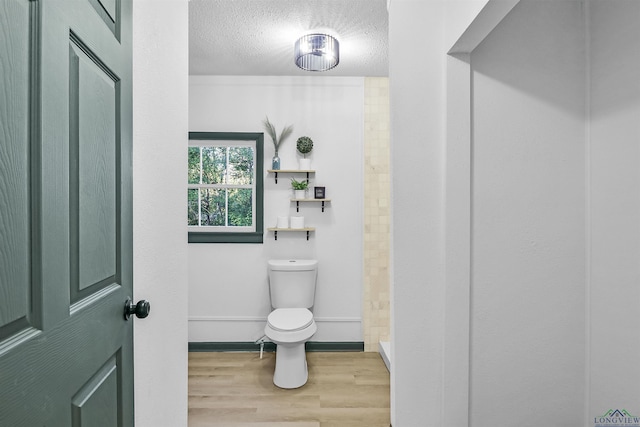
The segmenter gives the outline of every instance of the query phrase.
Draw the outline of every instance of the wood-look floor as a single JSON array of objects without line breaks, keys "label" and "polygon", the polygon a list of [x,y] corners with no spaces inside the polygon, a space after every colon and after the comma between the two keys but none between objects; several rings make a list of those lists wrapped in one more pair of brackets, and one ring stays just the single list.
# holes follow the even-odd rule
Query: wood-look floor
[{"label": "wood-look floor", "polygon": [[390,427],[390,409],[389,374],[379,354],[370,352],[342,352],[338,353],[312,352],[306,353],[310,379],[302,388],[285,391],[275,386],[272,381],[275,364],[275,353],[265,353],[262,360],[257,353],[194,352],[189,354],[189,427],[217,426],[248,427]]}]

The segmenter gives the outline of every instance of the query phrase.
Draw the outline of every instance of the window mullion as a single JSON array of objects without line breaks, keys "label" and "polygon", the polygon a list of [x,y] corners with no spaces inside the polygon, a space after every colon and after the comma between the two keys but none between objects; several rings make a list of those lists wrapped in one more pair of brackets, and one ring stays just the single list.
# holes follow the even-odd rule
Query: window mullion
[{"label": "window mullion", "polygon": [[199,147],[199,183],[202,184],[203,182],[203,163],[202,156],[203,158],[202,150],[203,152],[203,147]]},{"label": "window mullion", "polygon": [[228,218],[229,216],[229,212],[228,193],[229,193],[228,189],[225,189],[225,226],[227,227],[229,226],[229,222]]},{"label": "window mullion", "polygon": [[198,196],[197,200],[198,204],[198,226],[202,226],[201,221],[201,216],[202,218],[201,211],[201,202],[202,204],[201,197],[201,190],[199,187],[197,190]]},{"label": "window mullion", "polygon": [[225,185],[227,186],[225,189],[225,226],[229,227],[229,203],[228,199],[229,197],[229,187],[228,189],[229,181],[229,157],[230,147],[226,147],[226,152],[225,175]]},{"label": "window mullion", "polygon": [[[201,220],[202,218],[202,214],[201,210],[202,204],[202,192],[201,188],[198,188],[198,226],[202,226]],[[202,181],[203,173],[203,162],[202,158],[203,156],[203,147],[199,147],[199,184],[202,184],[203,180]]]},{"label": "window mullion", "polygon": [[205,184],[199,185],[195,184],[191,184],[187,187],[191,189],[197,188],[210,189],[251,189],[255,187],[248,184],[233,184],[229,185],[217,184]]},{"label": "window mullion", "polygon": [[230,147],[226,147],[225,154],[225,180],[224,184],[229,184],[229,157]]}]

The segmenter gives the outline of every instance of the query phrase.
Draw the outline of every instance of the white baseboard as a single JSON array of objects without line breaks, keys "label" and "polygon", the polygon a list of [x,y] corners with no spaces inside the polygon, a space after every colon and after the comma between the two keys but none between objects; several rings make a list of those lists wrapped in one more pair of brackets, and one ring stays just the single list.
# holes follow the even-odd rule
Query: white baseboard
[{"label": "white baseboard", "polygon": [[[231,342],[254,341],[263,335],[267,319],[262,316],[190,316],[188,325],[189,335],[189,342]],[[361,318],[351,317],[314,317],[319,328],[312,340],[316,341],[337,342],[358,342],[363,341]]]},{"label": "white baseboard", "polygon": [[388,370],[390,371],[391,365],[391,355],[390,342],[381,342],[383,341],[379,342],[379,352]]},{"label": "white baseboard", "polygon": [[[267,322],[267,316],[195,316],[190,316],[188,319],[189,322],[193,321],[236,322]],[[358,317],[314,317],[316,322],[360,322],[363,320]]]}]

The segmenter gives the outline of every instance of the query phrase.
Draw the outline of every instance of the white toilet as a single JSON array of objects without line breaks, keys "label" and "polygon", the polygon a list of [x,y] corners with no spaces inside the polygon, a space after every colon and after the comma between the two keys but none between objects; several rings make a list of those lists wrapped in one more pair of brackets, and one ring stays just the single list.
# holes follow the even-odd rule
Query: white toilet
[{"label": "white toilet", "polygon": [[276,354],[276,364],[273,381],[275,385],[281,388],[290,389],[301,387],[307,382],[308,376],[305,349],[305,342],[311,338],[317,330],[317,326],[309,309],[313,307],[315,294],[317,271],[317,260],[269,260],[268,265],[268,270],[271,304],[274,310],[269,314],[265,328],[265,335],[277,345]]}]

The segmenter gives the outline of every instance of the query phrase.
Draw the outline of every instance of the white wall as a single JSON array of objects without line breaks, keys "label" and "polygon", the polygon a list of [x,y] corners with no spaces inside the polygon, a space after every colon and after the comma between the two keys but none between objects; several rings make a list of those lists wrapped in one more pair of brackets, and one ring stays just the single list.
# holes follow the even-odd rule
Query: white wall
[{"label": "white wall", "polygon": [[364,78],[306,77],[252,77],[190,76],[189,125],[191,131],[239,132],[264,132],[262,121],[267,115],[279,132],[285,125],[294,124],[294,133],[280,146],[281,169],[297,169],[296,138],[306,135],[313,139],[312,168],[316,170],[310,185],[326,186],[327,197],[333,200],[322,214],[320,204],[302,203],[299,214],[295,212],[295,204],[291,202],[290,175],[280,173],[276,185],[273,174],[267,174],[274,151],[270,138],[265,134],[265,183],[264,208],[265,228],[274,226],[278,215],[303,215],[306,225],[317,227],[308,242],[304,233],[279,233],[276,242],[272,232],[265,232],[264,244],[189,244],[189,342],[253,341],[262,336],[270,306],[266,267],[268,259],[307,258],[319,259],[319,268],[314,315],[319,328],[312,341],[362,341],[361,308],[362,304],[363,174],[363,134]]},{"label": "white wall", "polygon": [[495,426],[517,418],[518,426],[559,425],[581,425],[585,392],[585,146],[585,77],[584,20],[582,4],[578,1],[540,2],[523,1],[519,3],[472,53],[472,131],[471,304],[470,417],[475,427]]},{"label": "white wall", "polygon": [[[469,57],[463,54],[444,62],[451,41],[421,44],[421,57],[415,57],[412,40],[437,39],[441,30],[436,23],[444,22],[444,33],[459,27],[459,2],[443,17],[441,1],[392,0],[390,11],[390,49],[394,199],[394,260],[392,400],[393,426],[536,425],[594,425],[594,419],[609,409],[624,409],[637,416],[640,393],[638,322],[640,235],[640,86],[639,29],[640,3],[632,1],[521,2],[473,55],[473,83],[468,79]],[[422,219],[443,226],[444,238],[421,228],[412,237],[406,209],[411,201],[397,193],[411,178],[407,171],[417,163],[405,153],[425,150],[427,144],[436,156],[420,158],[427,168],[440,171],[425,183]],[[452,344],[465,356],[463,343],[470,341],[470,375],[451,375]],[[439,262],[444,251],[446,266],[457,264],[472,271],[471,288],[451,290],[463,276],[447,269],[443,279]],[[449,98],[474,87],[473,113],[435,90],[438,84],[446,88]],[[472,152],[461,144],[473,128]],[[459,319],[470,309],[471,331]],[[406,143],[407,133],[426,136]],[[458,237],[467,232],[467,252]],[[458,308],[451,296],[465,295]],[[472,215],[452,209],[466,206]],[[437,304],[454,309],[443,313]],[[463,331],[460,341],[450,335]],[[443,136],[443,123],[452,122]],[[451,261],[450,255],[468,262]],[[451,176],[450,167],[461,173]],[[470,389],[470,402],[463,396]]]},{"label": "white wall", "polygon": [[[441,409],[444,320],[441,308],[444,282],[440,263],[443,239],[435,229],[443,220],[442,169],[446,102],[440,88],[445,85],[445,55],[450,42],[440,43],[440,32],[463,27],[452,21],[475,14],[478,2],[469,1],[469,12],[445,17],[441,1],[392,0],[390,11],[392,140],[395,198],[393,248],[394,269],[393,332],[394,360],[392,379],[394,427],[449,425]],[[134,200],[135,218],[134,227],[136,298],[149,298],[153,305],[152,317],[136,324],[136,426],[186,425],[186,259],[186,236],[181,222],[185,212],[179,203],[172,205],[166,200],[183,200],[183,178],[187,171],[172,161],[183,156],[187,141],[180,142],[186,132],[187,2],[183,0],[147,1],[134,1],[134,77],[137,84],[134,95]],[[638,414],[640,376],[638,372],[638,275],[640,207],[638,199],[638,102],[638,58],[628,53],[638,51],[637,0],[600,1],[591,3],[591,127],[587,165],[589,173],[588,247],[591,253],[587,279],[588,347],[587,356],[590,401],[584,404],[590,418],[614,406]],[[416,218],[411,197],[401,195],[405,186],[415,185],[416,171],[423,172],[418,203],[427,210],[417,217],[419,226],[407,220]],[[164,202],[151,225],[143,214],[156,197]],[[414,57],[415,40],[428,40],[431,35],[435,40],[422,47],[423,57]],[[295,120],[273,115],[271,119],[280,126]],[[252,258],[263,263],[264,255],[256,253]],[[303,242],[292,241],[291,252]]]},{"label": "white wall", "polygon": [[591,131],[589,161],[590,270],[588,311],[590,318],[588,358],[590,362],[589,421],[612,408],[626,409],[633,415],[640,415],[640,342],[638,335],[640,320],[640,150],[640,57],[637,53],[640,49],[640,2],[633,0],[618,1],[590,1],[591,49],[590,87],[591,91]]},{"label": "white wall", "polygon": [[[442,203],[443,167],[442,163],[444,131],[442,127],[444,98],[443,74],[444,48],[443,38],[444,22],[444,2],[400,1],[393,0],[389,10],[389,65],[391,117],[392,235],[392,363],[391,368],[392,424],[399,427],[425,425],[425,414],[429,417],[428,424],[441,425],[440,404],[441,400],[443,288],[442,249]],[[416,46],[420,46],[421,54],[417,53]]]},{"label": "white wall", "polygon": [[137,427],[182,426],[187,426],[187,245],[183,222],[186,210],[184,204],[184,177],[186,173],[186,163],[175,159],[183,159],[187,144],[188,78],[188,0],[135,0],[133,4],[133,48],[134,52],[133,73],[134,84],[133,103],[134,255],[134,300],[149,299],[152,309],[148,318],[134,320],[135,392],[135,423]]},{"label": "white wall", "polygon": [[392,306],[391,350],[393,361],[391,368],[391,423],[397,427],[409,427],[421,425],[440,426],[453,414],[443,414],[443,397],[445,302],[444,241],[445,219],[444,215],[445,179],[444,161],[446,140],[447,82],[446,63],[448,50],[488,1],[392,0],[389,5],[389,48],[391,123],[392,213]]}]

